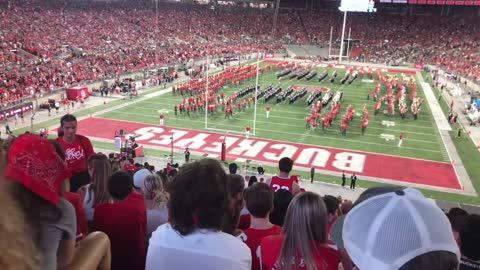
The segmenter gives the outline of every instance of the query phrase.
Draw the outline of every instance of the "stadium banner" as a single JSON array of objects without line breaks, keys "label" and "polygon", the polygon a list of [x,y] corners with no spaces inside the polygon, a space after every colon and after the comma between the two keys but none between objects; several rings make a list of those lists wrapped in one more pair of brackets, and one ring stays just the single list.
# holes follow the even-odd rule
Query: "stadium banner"
[{"label": "stadium banner", "polygon": [[418,63],[414,65],[414,68],[423,70],[424,68],[424,64],[418,64]]},{"label": "stadium banner", "polygon": [[13,106],[12,107],[0,110],[0,120],[2,120],[6,117],[12,117],[21,112],[26,113],[24,112],[32,111],[33,109],[33,102],[28,102],[26,103],[20,104]]},{"label": "stadium banner", "polygon": [[273,53],[265,53],[265,57],[263,58],[274,58],[275,56],[275,54]]}]

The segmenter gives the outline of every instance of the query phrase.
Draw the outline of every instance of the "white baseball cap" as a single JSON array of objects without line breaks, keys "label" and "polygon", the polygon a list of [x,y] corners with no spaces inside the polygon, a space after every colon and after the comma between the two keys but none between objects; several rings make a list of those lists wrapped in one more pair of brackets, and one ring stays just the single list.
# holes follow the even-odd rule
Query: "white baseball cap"
[{"label": "white baseball cap", "polygon": [[355,205],[345,217],[336,226],[336,230],[330,232],[332,239],[341,242],[356,266],[361,270],[369,269],[382,270],[397,270],[411,260],[423,254],[435,251],[446,251],[455,254],[460,262],[460,251],[455,241],[449,220],[440,208],[433,202],[424,197],[420,191],[411,188],[397,189],[390,192],[370,196]]},{"label": "white baseball cap", "polygon": [[147,175],[151,175],[151,172],[147,169],[141,169],[134,173],[133,178],[133,180],[135,188],[140,189],[142,189],[144,186],[144,182],[145,178]]}]

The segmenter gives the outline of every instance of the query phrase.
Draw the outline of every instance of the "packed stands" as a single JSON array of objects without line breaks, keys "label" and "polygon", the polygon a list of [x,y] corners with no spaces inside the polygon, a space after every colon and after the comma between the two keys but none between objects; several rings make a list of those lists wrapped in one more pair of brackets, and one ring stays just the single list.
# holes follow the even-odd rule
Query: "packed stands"
[{"label": "packed stands", "polygon": [[[333,26],[334,46],[338,46],[341,32],[341,14],[337,12],[287,11],[280,12],[276,31],[272,37],[273,12],[269,10],[260,10],[226,7],[211,9],[207,6],[172,4],[163,3],[156,7],[144,2],[100,3],[83,4],[76,2],[53,5],[42,3],[15,2],[1,7],[0,22],[2,26],[0,34],[0,100],[3,106],[16,102],[23,97],[39,94],[82,82],[87,83],[107,78],[114,78],[125,73],[145,70],[149,67],[179,63],[204,57],[208,54],[217,56],[248,53],[260,50],[284,52],[283,44],[328,44],[330,37],[330,27]],[[386,14],[373,14],[352,13],[347,21],[347,29],[352,27],[352,39],[360,41],[351,49],[351,57],[359,61],[394,64],[405,62],[440,65],[451,71],[478,80],[480,76],[479,30],[478,17],[458,19],[452,16],[410,16]],[[436,34],[426,35],[424,29]],[[154,15],[158,9],[158,17]]]}]

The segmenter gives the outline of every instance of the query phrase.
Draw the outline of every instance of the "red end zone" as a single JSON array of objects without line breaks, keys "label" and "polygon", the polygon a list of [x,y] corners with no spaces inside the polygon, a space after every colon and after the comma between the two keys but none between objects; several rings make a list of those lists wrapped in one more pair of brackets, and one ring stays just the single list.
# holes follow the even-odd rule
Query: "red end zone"
[{"label": "red end zone", "polygon": [[247,139],[240,136],[227,136],[225,139],[223,134],[168,127],[163,127],[132,122],[99,118],[87,118],[79,122],[78,133],[94,138],[111,139],[113,145],[113,137],[116,130],[124,129],[127,134],[135,134],[137,143],[149,146],[155,146],[169,148],[171,144],[170,136],[174,136],[174,148],[180,149],[188,145],[190,150],[220,156],[221,143],[225,140],[227,147],[227,159],[243,158],[262,163],[277,163],[281,157],[287,156],[295,160],[295,167],[307,169],[314,167],[318,169],[342,173],[343,169],[348,173],[354,172],[362,176],[374,177],[384,179],[451,189],[462,189],[460,185],[452,165],[446,163],[376,154],[340,149],[254,138]]}]

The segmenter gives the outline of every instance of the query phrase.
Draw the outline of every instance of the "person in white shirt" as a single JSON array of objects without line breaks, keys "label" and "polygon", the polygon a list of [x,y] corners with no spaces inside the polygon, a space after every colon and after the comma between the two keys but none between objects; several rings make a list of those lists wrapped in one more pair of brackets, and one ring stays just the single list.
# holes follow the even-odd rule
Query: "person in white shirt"
[{"label": "person in white shirt", "polygon": [[162,225],[153,233],[150,239],[146,262],[146,270],[162,269],[162,268],[187,270],[210,269],[250,270],[252,260],[249,248],[240,240],[228,234],[222,232],[222,222],[229,205],[227,185],[227,177],[219,162],[212,159],[203,159],[198,161],[184,165],[175,176],[175,180],[169,189],[170,199],[168,203],[170,223]]}]

